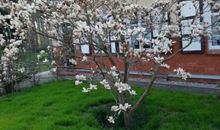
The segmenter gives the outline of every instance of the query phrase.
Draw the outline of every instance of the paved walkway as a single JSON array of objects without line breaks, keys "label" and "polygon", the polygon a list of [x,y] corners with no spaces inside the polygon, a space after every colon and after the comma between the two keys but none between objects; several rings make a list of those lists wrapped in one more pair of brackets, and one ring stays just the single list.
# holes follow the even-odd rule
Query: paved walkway
[{"label": "paved walkway", "polygon": [[[206,93],[211,94],[220,95],[220,88],[217,84],[213,84],[195,83],[189,82],[171,81],[156,81],[155,84],[155,86],[160,88],[176,90],[189,91],[200,93]],[[37,81],[38,79],[38,84],[40,84],[54,80],[58,79],[57,78],[51,71],[46,71],[44,72],[38,73],[36,76]],[[130,79],[129,82],[131,84],[138,85],[136,86],[141,86],[145,87],[150,82],[142,79]],[[28,79],[16,85],[16,89],[20,89],[29,87],[33,86],[33,81],[29,79]],[[74,77],[70,77],[66,76],[67,77],[62,77],[62,79],[70,79]]]},{"label": "paved walkway", "polygon": [[[155,84],[155,86],[159,88],[168,89],[184,91],[194,92],[199,93],[210,94],[219,95],[220,97],[220,88],[218,84],[207,84],[201,83],[189,82],[173,81],[156,81]],[[130,83],[131,84],[145,87],[150,82],[142,79],[132,79],[129,81]]]}]

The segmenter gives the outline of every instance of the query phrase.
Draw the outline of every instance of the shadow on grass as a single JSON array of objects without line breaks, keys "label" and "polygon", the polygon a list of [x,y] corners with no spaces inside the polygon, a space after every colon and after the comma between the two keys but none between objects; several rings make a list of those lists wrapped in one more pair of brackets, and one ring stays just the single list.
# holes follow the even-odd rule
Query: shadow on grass
[{"label": "shadow on grass", "polygon": [[[115,124],[112,124],[107,121],[107,116],[111,116],[113,114],[110,110],[111,106],[115,104],[112,100],[111,100],[104,102],[103,100],[102,103],[96,104],[94,104],[88,107],[86,112],[91,113],[92,113],[95,118],[99,124],[99,125],[101,128],[102,129],[112,129],[114,130],[125,129],[124,123],[123,120],[123,114],[120,114],[115,121]],[[134,130],[138,129],[143,128],[144,124],[148,123],[147,122],[147,111],[144,111],[144,107],[140,107],[134,114],[132,118],[132,124],[130,129]]]}]

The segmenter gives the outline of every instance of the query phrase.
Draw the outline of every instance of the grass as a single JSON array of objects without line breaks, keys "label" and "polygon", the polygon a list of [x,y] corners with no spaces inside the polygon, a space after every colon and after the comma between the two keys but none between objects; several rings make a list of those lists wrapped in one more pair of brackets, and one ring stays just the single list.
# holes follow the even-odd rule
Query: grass
[{"label": "grass", "polygon": [[[113,100],[109,93],[101,89],[88,94],[81,93],[81,86],[75,87],[72,81],[65,80],[63,81],[56,81],[37,86],[15,94],[0,98],[0,130],[92,130],[115,129],[123,129],[115,126],[111,128],[103,128],[99,121],[105,117],[109,110],[106,106],[100,104],[110,104]],[[145,101],[141,108],[136,113],[136,129],[139,130],[202,130],[220,130],[220,101],[217,97],[213,96],[195,95],[195,94],[180,92],[156,89],[154,89],[149,97]],[[143,89],[138,89],[139,94]]]}]

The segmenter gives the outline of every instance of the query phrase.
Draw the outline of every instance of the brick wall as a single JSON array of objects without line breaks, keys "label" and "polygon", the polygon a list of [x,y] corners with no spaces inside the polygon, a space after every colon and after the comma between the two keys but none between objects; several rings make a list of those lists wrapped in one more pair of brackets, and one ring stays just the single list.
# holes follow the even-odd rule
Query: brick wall
[{"label": "brick wall", "polygon": [[[174,71],[172,70],[179,67],[180,67],[185,69],[186,71],[191,73],[192,74],[211,75],[220,75],[220,54],[210,54],[210,52],[208,49],[208,45],[206,41],[204,48],[204,50],[200,53],[194,54],[196,53],[185,53],[181,52],[177,54],[177,55],[167,62],[170,66],[170,69],[161,69],[161,73],[164,74],[168,74]],[[131,67],[131,71],[147,72],[145,71],[148,70],[148,71],[152,68],[153,64],[151,63],[144,64],[140,63],[136,64]],[[95,66],[97,65],[90,63],[86,63],[88,64],[78,64],[78,67],[81,68],[86,68],[88,69],[97,67]],[[114,59],[116,62],[119,69],[123,70],[123,63],[120,59],[115,56]],[[173,52],[177,51],[181,47],[180,43],[177,39],[173,46]],[[216,84],[216,81],[212,80],[194,79],[192,79],[188,81],[209,82],[215,82]],[[105,57],[103,61],[104,64],[110,66],[111,66],[111,64],[108,59],[109,58]],[[143,76],[133,76],[136,77],[142,77],[143,79]],[[217,81],[218,84],[220,82],[218,81]]]}]

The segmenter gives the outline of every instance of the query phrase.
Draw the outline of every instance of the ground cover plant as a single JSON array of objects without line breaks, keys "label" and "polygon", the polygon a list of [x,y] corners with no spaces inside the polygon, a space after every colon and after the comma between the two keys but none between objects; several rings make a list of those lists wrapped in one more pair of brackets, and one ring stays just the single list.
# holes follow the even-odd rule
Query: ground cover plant
[{"label": "ground cover plant", "polygon": [[[109,111],[107,106],[114,102],[111,95],[107,92],[101,89],[98,90],[91,93],[81,94],[81,87],[89,85],[84,83],[80,86],[74,86],[73,81],[65,80],[63,81],[55,81],[44,84],[13,94],[0,98],[0,130],[22,130],[26,129],[39,130],[84,130],[98,130],[102,129],[105,130],[112,129],[122,130],[124,129],[121,124],[122,120],[120,120],[115,124],[111,124],[103,120]],[[183,92],[157,89],[153,89],[151,93],[137,112],[135,123],[134,130],[152,129],[165,130],[173,130],[182,129],[193,130],[197,129],[210,130],[216,130],[220,129],[220,101],[216,96],[199,95]],[[137,88],[137,93],[141,93],[142,88]]]}]

